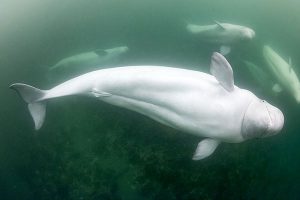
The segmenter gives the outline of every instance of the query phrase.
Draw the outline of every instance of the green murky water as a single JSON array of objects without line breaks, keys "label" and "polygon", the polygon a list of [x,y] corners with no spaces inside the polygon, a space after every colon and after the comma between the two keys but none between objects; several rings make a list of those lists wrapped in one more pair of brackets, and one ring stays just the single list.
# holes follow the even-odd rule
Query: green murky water
[{"label": "green murky water", "polygon": [[[299,46],[300,18],[299,10],[300,4],[297,0],[282,1],[276,0],[249,1],[231,0],[226,1],[216,0],[92,0],[50,0],[46,1],[32,0],[23,1],[11,0],[0,0],[0,85],[1,101],[0,124],[0,199],[151,199],[299,199],[300,179],[299,169],[300,163],[299,145],[300,138],[298,129],[300,116],[299,106],[289,94],[284,92],[275,96],[264,90],[255,81],[243,65],[242,60],[247,59],[259,65],[263,64],[261,50],[262,45],[269,44],[285,58],[291,57],[295,71],[300,74]],[[200,42],[185,29],[186,23],[213,24],[214,20],[244,25],[253,28],[256,32],[256,38],[250,43],[232,51],[228,58],[233,67],[236,85],[248,89],[280,108],[285,113],[285,125],[281,134],[266,139],[252,140],[239,144],[222,144],[210,158],[196,162],[190,159],[200,139],[164,126],[138,114],[103,103],[91,98],[79,97],[66,97],[48,102],[46,122],[39,132],[34,131],[32,121],[24,104],[8,87],[12,82],[23,82],[44,88],[50,88],[64,79],[64,75],[58,73],[49,79],[47,69],[61,59],[74,54],[100,48],[106,49],[111,47],[126,45],[131,49],[112,66],[135,65],[164,65],[199,70],[208,72],[211,53],[218,50],[216,46]],[[107,62],[107,67],[113,65]]]}]

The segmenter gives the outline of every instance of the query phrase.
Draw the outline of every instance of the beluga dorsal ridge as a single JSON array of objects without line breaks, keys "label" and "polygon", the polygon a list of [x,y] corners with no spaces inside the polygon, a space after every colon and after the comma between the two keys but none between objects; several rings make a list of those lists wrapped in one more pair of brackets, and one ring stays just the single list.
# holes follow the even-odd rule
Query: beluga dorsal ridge
[{"label": "beluga dorsal ridge", "polygon": [[44,121],[46,110],[46,102],[52,99],[72,95],[84,95],[95,98],[110,104],[128,109],[137,112],[163,124],[186,133],[195,135],[204,138],[198,145],[193,156],[194,160],[204,159],[212,154],[221,142],[234,143],[239,143],[249,139],[265,137],[275,135],[282,129],[284,122],[284,117],[282,113],[279,109],[264,101],[256,97],[252,92],[238,87],[234,85],[234,78],[231,66],[225,58],[220,53],[213,53],[212,58],[211,71],[212,75],[202,72],[178,68],[159,66],[132,66],[118,67],[93,71],[74,78],[60,84],[48,90],[41,90],[25,84],[19,83],[12,84],[10,88],[16,90],[29,106],[28,108],[34,121],[36,130],[40,129]]}]

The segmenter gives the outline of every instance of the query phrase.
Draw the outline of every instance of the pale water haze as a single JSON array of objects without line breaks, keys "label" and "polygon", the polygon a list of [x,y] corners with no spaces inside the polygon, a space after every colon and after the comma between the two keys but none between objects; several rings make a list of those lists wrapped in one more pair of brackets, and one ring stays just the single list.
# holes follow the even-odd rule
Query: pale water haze
[{"label": "pale water haze", "polygon": [[[1,97],[0,128],[0,200],[26,199],[25,200],[118,199],[131,200],[150,199],[300,199],[300,134],[299,130],[300,106],[289,92],[284,91],[274,94],[256,80],[247,68],[244,61],[248,61],[259,67],[272,78],[264,58],[262,49],[264,45],[270,46],[288,63],[290,57],[292,69],[300,77],[300,58],[299,54],[300,40],[300,1],[294,0],[281,1],[277,0],[144,0],[29,0],[25,1],[9,0],[0,0],[0,93]],[[213,52],[220,49],[219,44],[207,43],[186,30],[186,24],[209,25],[216,21],[249,27],[255,31],[255,37],[250,41],[238,43],[226,57],[232,66],[236,85],[249,90],[278,108],[284,113],[285,121],[281,134],[267,138],[251,140],[238,144],[222,143],[210,157],[199,161],[193,161],[192,156],[201,138],[183,133],[156,122],[137,113],[110,105],[95,99],[79,96],[54,99],[47,104],[47,116],[42,128],[36,132],[26,105],[15,92],[9,89],[9,85],[16,82],[26,83],[42,89],[48,89],[70,78],[58,73],[49,75],[49,68],[62,59],[84,52],[121,46],[126,46],[130,50],[119,58],[98,67],[112,67],[134,65],[159,65],[196,70],[209,73],[210,60]],[[78,70],[71,73],[78,74]]]}]

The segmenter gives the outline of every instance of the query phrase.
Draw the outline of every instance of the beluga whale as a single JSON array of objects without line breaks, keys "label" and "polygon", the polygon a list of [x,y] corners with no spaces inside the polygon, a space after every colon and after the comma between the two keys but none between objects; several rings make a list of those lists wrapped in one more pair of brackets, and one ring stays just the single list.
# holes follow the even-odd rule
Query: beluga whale
[{"label": "beluga whale", "polygon": [[284,117],[281,111],[264,100],[260,99],[251,92],[240,88],[234,85],[234,80],[232,68],[225,58],[220,53],[213,53],[210,67],[211,75],[206,73],[185,69],[161,66],[130,66],[111,68],[94,71],[79,76],[62,83],[48,90],[41,90],[32,86],[21,83],[15,83],[9,86],[15,90],[24,100],[28,104],[28,108],[33,119],[36,130],[40,129],[44,121],[46,112],[46,102],[52,99],[72,95],[84,95],[95,98],[110,104],[128,109],[137,112],[165,125],[181,131],[185,133],[202,137],[202,141],[199,142],[193,156],[193,160],[199,160],[207,157],[213,153],[220,143],[224,142],[231,143],[239,143],[251,139],[272,136],[280,132],[284,124]]},{"label": "beluga whale", "polygon": [[269,69],[270,73],[279,86],[293,96],[297,103],[300,103],[300,82],[298,77],[293,68],[291,63],[291,59],[290,58],[288,63],[276,52],[269,46],[265,45],[263,48],[263,55]]},{"label": "beluga whale", "polygon": [[81,66],[79,67],[92,66],[98,66],[105,63],[117,58],[121,55],[127,52],[130,49],[126,46],[117,46],[119,47],[115,47],[108,49],[97,49],[92,51],[84,52],[74,55],[65,58],[57,62],[57,63],[48,69],[52,71],[58,70],[64,68],[76,67]]},{"label": "beluga whale", "polygon": [[216,44],[220,45],[220,53],[224,55],[226,55],[231,52],[231,47],[239,43],[248,41],[252,40],[255,36],[255,31],[249,27],[238,25],[227,23],[221,23],[215,20],[215,24],[207,25],[199,25],[188,23],[186,27],[187,30],[191,33],[197,35],[200,40],[204,42],[207,42]]},{"label": "beluga whale", "polygon": [[263,88],[265,92],[269,92],[270,94],[277,95],[282,91],[282,89],[279,84],[274,81],[268,72],[263,67],[259,67],[255,64],[249,61],[244,60],[243,62],[247,68],[250,73],[252,77],[257,83],[259,86],[259,87]]}]

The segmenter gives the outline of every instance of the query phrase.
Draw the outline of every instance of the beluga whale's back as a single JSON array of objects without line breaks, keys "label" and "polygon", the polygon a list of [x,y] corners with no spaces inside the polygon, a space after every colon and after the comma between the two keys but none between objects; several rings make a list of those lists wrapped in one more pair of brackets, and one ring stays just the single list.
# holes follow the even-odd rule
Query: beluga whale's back
[{"label": "beluga whale's back", "polygon": [[50,71],[54,71],[59,69],[68,68],[72,68],[80,66],[80,67],[95,66],[99,66],[118,58],[121,55],[127,52],[130,49],[126,46],[118,46],[120,47],[116,47],[108,49],[102,50],[104,49],[97,49],[92,51],[84,52],[65,58],[57,62],[56,64],[49,68]]},{"label": "beluga whale's back", "polygon": [[214,53],[212,57],[211,70],[212,75],[196,71],[177,68],[157,66],[133,66],[112,68],[94,71],[77,77],[60,84],[49,90],[41,90],[25,84],[19,83],[12,84],[10,87],[18,92],[28,105],[28,107],[35,124],[35,129],[40,129],[44,121],[46,110],[46,102],[53,98],[61,97],[69,95],[84,95],[96,98],[113,105],[125,108],[140,113],[153,119],[161,123],[187,133],[206,138],[199,143],[194,155],[192,159],[197,160],[202,159],[212,154],[220,142],[239,143],[248,139],[265,137],[277,134],[282,129],[284,122],[284,118],[282,112],[277,108],[258,98],[251,92],[247,90],[241,89],[234,85],[232,68],[225,58],[220,53]]}]

